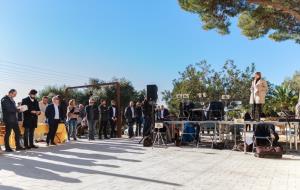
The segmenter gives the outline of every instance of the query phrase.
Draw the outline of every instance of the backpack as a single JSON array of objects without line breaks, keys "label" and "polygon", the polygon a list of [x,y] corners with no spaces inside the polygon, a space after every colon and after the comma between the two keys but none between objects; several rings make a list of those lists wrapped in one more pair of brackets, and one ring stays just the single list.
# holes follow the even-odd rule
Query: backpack
[{"label": "backpack", "polygon": [[144,138],[143,145],[145,147],[152,147],[153,143],[152,138],[151,136],[147,136]]},{"label": "backpack", "polygon": [[182,141],[185,142],[192,142],[195,138],[195,133],[196,133],[195,129],[193,125],[189,123],[185,123],[184,126],[184,128],[183,133],[189,133],[187,134],[183,134],[182,136]]}]

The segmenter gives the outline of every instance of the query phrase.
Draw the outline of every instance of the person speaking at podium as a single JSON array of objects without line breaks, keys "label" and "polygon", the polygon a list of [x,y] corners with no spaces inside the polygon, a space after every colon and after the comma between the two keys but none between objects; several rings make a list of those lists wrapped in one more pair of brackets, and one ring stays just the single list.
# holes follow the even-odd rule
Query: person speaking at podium
[{"label": "person speaking at podium", "polygon": [[262,75],[261,72],[256,72],[254,76],[254,78],[252,82],[251,91],[250,103],[252,106],[252,119],[258,121],[259,121],[262,113],[263,105],[264,103],[265,105],[265,98],[268,91],[268,86],[266,81],[262,79]]}]

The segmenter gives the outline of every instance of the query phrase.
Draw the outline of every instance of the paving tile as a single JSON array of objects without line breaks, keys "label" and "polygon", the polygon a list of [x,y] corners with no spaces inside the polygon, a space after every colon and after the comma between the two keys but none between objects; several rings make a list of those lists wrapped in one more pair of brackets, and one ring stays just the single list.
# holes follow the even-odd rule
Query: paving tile
[{"label": "paving tile", "polygon": [[55,147],[46,147],[42,144],[40,149],[30,151],[6,154],[0,155],[0,190],[29,190],[33,189],[46,190],[70,190],[137,189],[154,189],[159,190],[186,189],[209,190],[213,189],[228,190],[236,190],[240,189],[247,190],[295,190],[300,188],[300,156],[296,155],[286,155],[281,160],[255,158],[252,154],[246,154],[239,152],[235,152],[228,150],[214,150],[210,149],[185,147],[151,148],[145,148],[138,144],[138,139],[133,140],[123,139],[114,139],[112,140],[89,142],[85,140],[69,143]]}]

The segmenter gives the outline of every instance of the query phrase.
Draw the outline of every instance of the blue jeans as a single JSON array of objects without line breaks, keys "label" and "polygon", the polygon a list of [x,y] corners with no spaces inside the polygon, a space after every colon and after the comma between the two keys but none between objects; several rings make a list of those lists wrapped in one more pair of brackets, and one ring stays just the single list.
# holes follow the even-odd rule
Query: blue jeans
[{"label": "blue jeans", "polygon": [[77,127],[76,129],[77,125],[77,120],[72,119],[68,121],[69,131],[68,130],[69,136],[69,137],[73,137],[75,140],[77,137]]},{"label": "blue jeans", "polygon": [[98,121],[96,120],[88,120],[88,126],[89,136],[89,140],[94,140],[95,138],[95,134],[96,126]]}]

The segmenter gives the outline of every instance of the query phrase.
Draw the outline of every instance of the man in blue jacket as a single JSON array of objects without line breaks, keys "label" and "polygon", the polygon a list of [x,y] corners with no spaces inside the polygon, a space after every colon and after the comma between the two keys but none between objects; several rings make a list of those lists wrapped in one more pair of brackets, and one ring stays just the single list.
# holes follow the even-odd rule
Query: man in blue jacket
[{"label": "man in blue jacket", "polygon": [[1,104],[3,116],[3,120],[5,125],[5,129],[6,129],[4,140],[5,140],[5,146],[6,152],[10,152],[14,151],[10,148],[9,142],[9,138],[12,130],[14,131],[15,135],[16,151],[23,150],[25,149],[22,147],[21,147],[19,139],[20,137],[20,129],[19,129],[17,116],[18,110],[15,103],[14,98],[16,97],[17,93],[18,92],[14,89],[11,89],[8,94],[1,99]]}]

